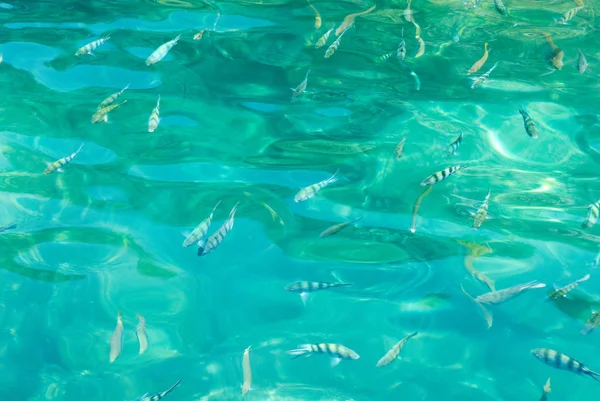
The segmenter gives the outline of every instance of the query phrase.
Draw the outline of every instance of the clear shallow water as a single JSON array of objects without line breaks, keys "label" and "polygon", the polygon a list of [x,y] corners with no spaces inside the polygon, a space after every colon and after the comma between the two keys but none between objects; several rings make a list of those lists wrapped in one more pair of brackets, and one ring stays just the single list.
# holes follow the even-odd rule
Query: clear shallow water
[{"label": "clear shallow water", "polygon": [[[0,106],[2,195],[0,226],[18,225],[0,234],[2,281],[0,347],[0,395],[15,400],[128,400],[165,390],[178,379],[184,380],[167,400],[240,400],[243,350],[251,345],[252,390],[244,397],[253,400],[538,400],[547,377],[552,377],[552,400],[593,400],[599,383],[545,366],[529,353],[535,347],[555,348],[600,371],[595,332],[583,337],[579,333],[590,313],[600,307],[600,282],[594,271],[599,228],[581,229],[588,204],[600,197],[597,181],[600,144],[597,120],[598,1],[589,1],[567,26],[553,23],[576,4],[570,1],[505,1],[510,15],[502,17],[488,0],[469,11],[462,2],[414,1],[411,6],[426,46],[424,55],[416,59],[415,27],[403,18],[404,2],[313,2],[323,18],[321,29],[314,30],[314,13],[305,1],[216,2],[217,8],[201,1],[10,2],[0,5],[3,99]],[[474,297],[489,290],[464,268],[470,264],[494,280],[497,290],[534,279],[563,286],[591,271],[592,277],[559,302],[544,302],[547,290],[532,290],[491,310],[494,325],[488,330],[478,306],[461,292],[461,283]],[[206,217],[220,199],[210,234],[226,220],[230,209],[239,201],[234,227],[216,251],[198,258],[195,248],[182,249],[183,235]],[[361,357],[330,369],[326,355],[292,360],[284,353],[301,343],[336,342],[355,350]],[[332,24],[375,4],[377,10],[356,20],[331,59],[313,45]],[[470,165],[439,184],[421,201],[415,233],[411,233],[412,211],[425,177],[450,165]],[[354,286],[314,293],[304,308],[299,296],[283,289],[297,280],[346,281]],[[125,105],[110,113],[107,125],[89,123],[100,101],[130,83]],[[500,61],[486,83],[472,90],[466,71],[481,55],[486,41],[492,49],[478,76]],[[292,202],[300,188],[331,176],[338,168],[340,179],[303,204]],[[374,364],[394,343],[415,330],[420,333],[406,343],[399,361],[378,370]],[[394,58],[380,63],[379,57],[396,49],[403,30],[407,46],[406,64],[419,76],[421,88]],[[123,350],[114,363],[109,363],[109,343],[119,312],[125,327]],[[549,45],[538,31],[547,32],[565,53],[563,70],[550,74]],[[156,47],[180,34],[181,40],[162,61],[149,67],[143,63]],[[490,219],[473,232],[471,215],[491,188]],[[140,357],[135,332],[136,312],[146,317],[150,349]],[[83,141],[83,150],[61,173],[41,174],[48,163],[74,152]],[[518,109],[523,104],[541,131],[537,141],[526,135]],[[73,56],[78,48],[109,33],[111,38],[91,56]],[[318,238],[325,227],[363,216],[361,220],[334,236]],[[148,117],[161,94],[161,124],[153,134],[147,132]],[[297,87],[310,67],[307,91],[292,103],[290,87]],[[443,151],[464,130],[465,134],[458,156],[447,157]],[[577,47],[583,51],[590,65],[582,76],[577,71]],[[393,149],[406,134],[403,160],[394,161]],[[452,40],[452,25],[461,16],[459,43]],[[192,39],[202,28],[207,30],[201,40]]]}]

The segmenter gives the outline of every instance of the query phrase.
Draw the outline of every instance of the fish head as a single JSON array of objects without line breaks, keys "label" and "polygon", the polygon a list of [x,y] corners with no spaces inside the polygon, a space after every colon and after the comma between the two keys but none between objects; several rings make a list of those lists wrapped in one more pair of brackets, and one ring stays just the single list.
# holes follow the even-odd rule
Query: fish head
[{"label": "fish head", "polygon": [[543,360],[544,358],[545,353],[543,348],[538,348],[531,350],[531,354],[537,358]]},{"label": "fish head", "polygon": [[356,360],[360,358],[360,357],[355,351],[351,350],[349,350],[349,352],[348,357],[353,360]]}]

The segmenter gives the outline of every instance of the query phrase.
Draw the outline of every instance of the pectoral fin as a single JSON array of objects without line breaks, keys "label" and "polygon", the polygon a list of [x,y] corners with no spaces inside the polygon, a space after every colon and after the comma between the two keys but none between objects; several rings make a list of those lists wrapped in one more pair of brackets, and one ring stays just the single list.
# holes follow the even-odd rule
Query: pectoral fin
[{"label": "pectoral fin", "polygon": [[331,359],[331,363],[330,365],[332,368],[336,366],[341,362],[342,358],[336,357],[335,357]]}]

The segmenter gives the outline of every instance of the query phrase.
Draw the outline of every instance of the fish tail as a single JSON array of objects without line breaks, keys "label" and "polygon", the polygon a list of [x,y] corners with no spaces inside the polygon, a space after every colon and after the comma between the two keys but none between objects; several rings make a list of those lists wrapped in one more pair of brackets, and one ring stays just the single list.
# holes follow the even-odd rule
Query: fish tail
[{"label": "fish tail", "polygon": [[301,344],[297,346],[298,348],[291,350],[285,352],[289,355],[292,355],[292,359],[294,359],[298,358],[302,356],[309,356],[310,354],[310,344]]},{"label": "fish tail", "polygon": [[337,175],[339,172],[339,167],[335,172],[327,181],[329,183],[333,183],[337,181],[338,181],[339,177],[338,179]]},{"label": "fish tail", "polygon": [[345,283],[339,282],[341,283],[335,283],[334,286],[336,287],[340,287],[350,286],[354,285],[350,283]]},{"label": "fish tail", "polygon": [[84,145],[84,144],[83,142],[75,153],[76,154],[78,154],[80,152]]},{"label": "fish tail", "polygon": [[600,382],[600,378],[599,380],[600,374],[597,373],[593,371],[589,370],[588,369],[587,374],[595,380],[599,382]]},{"label": "fish tail", "polygon": [[213,213],[215,211],[220,204],[221,202],[221,200],[219,200],[216,204],[213,209]]},{"label": "fish tail", "polygon": [[168,389],[164,392],[165,395],[172,391],[174,389],[181,383],[182,379],[180,379]]},{"label": "fish tail", "polygon": [[407,339],[411,338],[417,335],[419,333],[416,331],[412,333],[410,333],[410,334],[406,336],[406,340]]},{"label": "fish tail", "polygon": [[547,285],[537,280],[534,280],[524,285],[524,288],[531,288],[529,289],[538,288],[543,288]]}]

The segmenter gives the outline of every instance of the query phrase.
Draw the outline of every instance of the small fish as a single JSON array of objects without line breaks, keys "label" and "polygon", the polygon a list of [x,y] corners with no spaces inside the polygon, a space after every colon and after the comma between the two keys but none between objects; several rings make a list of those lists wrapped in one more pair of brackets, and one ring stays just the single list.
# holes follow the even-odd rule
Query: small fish
[{"label": "small fish", "polygon": [[583,74],[586,70],[588,66],[588,64],[586,59],[583,53],[580,49],[577,49],[578,53],[579,53],[578,66],[578,72],[581,74]]},{"label": "small fish", "polygon": [[194,35],[193,39],[196,40],[201,40],[206,30],[204,29],[200,31]]},{"label": "small fish", "polygon": [[117,324],[115,329],[111,337],[110,344],[110,363],[112,363],[116,360],[120,353],[122,349],[123,334],[124,330],[120,313],[117,317]]},{"label": "small fish", "polygon": [[203,246],[202,240],[207,233],[211,224],[215,210],[219,205],[221,201],[219,200],[212,210],[208,217],[203,220],[183,241],[183,247],[188,247],[197,242],[199,246]]},{"label": "small fish", "polygon": [[136,328],[136,333],[139,345],[139,355],[142,355],[148,348],[148,339],[146,331],[146,322],[144,317],[137,313],[137,317],[139,322]]},{"label": "small fish", "polygon": [[422,186],[433,185],[442,181],[452,175],[459,170],[467,167],[467,165],[459,165],[455,166],[448,167],[429,176],[422,181],[420,185]]},{"label": "small fish", "polygon": [[333,24],[331,28],[320,37],[315,46],[316,49],[323,47],[327,42],[331,34],[335,28],[335,24]]},{"label": "small fish", "polygon": [[520,284],[501,290],[493,291],[479,296],[475,298],[475,301],[482,304],[498,304],[502,303],[519,295],[528,289],[544,288],[545,284],[538,281],[531,281],[526,283]]},{"label": "small fish", "polygon": [[488,329],[492,327],[493,323],[493,317],[491,313],[479,302],[468,293],[466,291],[461,282],[461,288],[462,292],[472,300],[479,307],[483,314],[486,322],[487,326]]},{"label": "small fish", "polygon": [[397,60],[400,62],[404,62],[406,55],[406,44],[404,38],[402,38],[398,46],[396,53]]},{"label": "small fish", "polygon": [[403,151],[406,140],[406,136],[404,136],[396,146],[394,150],[394,157],[396,161],[400,161],[403,155]]},{"label": "small fish", "polygon": [[469,74],[477,72],[484,64],[487,61],[489,53],[487,41],[484,45],[484,53],[482,57],[477,61],[473,64],[473,65],[468,71]]},{"label": "small fish", "polygon": [[546,383],[543,388],[543,391],[540,401],[547,401],[548,395],[549,394],[551,393],[551,385],[550,378],[548,378]]},{"label": "small fish", "polygon": [[324,290],[333,288],[338,287],[350,286],[353,284],[345,283],[340,283],[318,282],[300,281],[291,284],[285,287],[285,290],[299,294],[304,304],[306,304],[309,294],[316,291]]},{"label": "small fish", "polygon": [[319,29],[320,28],[322,23],[322,19],[320,14],[316,8],[311,4],[309,0],[307,0],[308,5],[312,8],[315,13],[315,29]]},{"label": "small fish", "polygon": [[163,398],[174,389],[181,383],[181,379],[180,379],[173,385],[168,389],[165,391],[149,396],[146,394],[135,401],[158,401],[162,399]]},{"label": "small fish", "polygon": [[245,349],[243,356],[242,364],[243,378],[243,383],[241,393],[243,398],[251,389],[252,375],[250,361],[250,351],[251,345]]},{"label": "small fish", "polygon": [[205,247],[199,245],[198,252],[198,256],[202,256],[207,254],[213,251],[219,246],[225,237],[231,230],[233,228],[235,215],[239,202],[234,205],[234,206],[230,212],[228,219],[224,222],[222,226],[211,236],[207,239]]},{"label": "small fish", "polygon": [[326,58],[326,59],[332,56],[338,48],[340,44],[341,39],[343,35],[346,31],[343,31],[341,35],[328,47],[325,53],[324,58]]},{"label": "small fish", "polygon": [[61,167],[67,164],[73,160],[78,154],[81,150],[83,148],[84,144],[82,143],[76,152],[73,153],[54,162],[48,164],[48,167],[42,172],[46,175],[50,174],[56,170],[61,171]]},{"label": "small fish", "polygon": [[458,43],[460,40],[459,31],[459,27],[461,22],[461,18],[456,18],[452,28],[452,38],[455,43]]},{"label": "small fish", "polygon": [[576,288],[579,284],[586,281],[590,278],[590,274],[586,274],[581,278],[572,283],[558,289],[557,289],[552,293],[548,296],[548,299],[555,299],[559,298],[564,297],[571,291]]},{"label": "small fish", "polygon": [[293,92],[292,97],[292,101],[296,99],[299,96],[306,90],[307,84],[308,76],[311,71],[310,69],[309,69],[306,74],[304,80],[295,88],[291,88],[292,92]]},{"label": "small fish", "polygon": [[590,333],[596,329],[600,324],[600,311],[596,311],[592,313],[592,314],[588,319],[585,324],[585,326],[581,331],[581,335],[586,335]]},{"label": "small fish", "polygon": [[321,181],[303,188],[298,191],[294,198],[294,202],[297,203],[308,200],[316,195],[318,191],[324,188],[330,184],[336,182],[338,179],[336,174],[340,171],[338,169],[332,176],[327,179]]},{"label": "small fish", "polygon": [[101,121],[106,122],[108,121],[108,113],[119,107],[127,102],[127,100],[122,101],[124,102],[111,104],[102,108],[97,110],[93,115],[91,121],[93,123],[97,123]]},{"label": "small fish", "polygon": [[414,233],[416,232],[416,224],[417,214],[420,207],[421,201],[422,203],[423,198],[429,194],[433,188],[434,187],[430,184],[416,200],[413,206],[412,221],[410,229],[411,232]]},{"label": "small fish", "polygon": [[550,58],[552,64],[556,69],[557,70],[561,70],[564,64],[563,63],[564,52],[558,47],[554,44],[550,35],[546,33],[542,33],[542,34],[546,39],[549,45],[552,49],[554,53],[554,55]]},{"label": "small fish", "polygon": [[292,360],[302,356],[310,357],[313,353],[322,354],[326,354],[332,357],[331,366],[332,367],[336,366],[343,359],[358,360],[359,356],[356,352],[340,344],[320,343],[322,344],[302,344],[298,345],[297,349],[286,351],[286,353],[293,356]]},{"label": "small fish", "polygon": [[474,263],[475,259],[479,257],[492,252],[492,249],[488,247],[469,242],[457,240],[459,243],[467,248],[469,252],[465,257],[464,264],[466,269],[473,277],[486,285],[491,291],[495,291],[495,284],[494,280],[489,277],[485,274],[478,270],[474,267]]},{"label": "small fish", "polygon": [[487,195],[475,214],[474,222],[473,223],[473,228],[474,230],[478,229],[481,225],[487,218],[487,213],[489,205],[489,201],[491,192],[490,188]]},{"label": "small fish", "polygon": [[589,211],[586,217],[586,218],[582,224],[582,229],[587,229],[593,227],[596,223],[600,214],[600,200],[599,200],[595,203],[593,203],[588,206]]},{"label": "small fish", "polygon": [[425,52],[425,43],[421,37],[419,36],[416,37],[416,38],[418,42],[418,49],[414,57],[416,58],[414,59],[421,57]]},{"label": "small fish", "polygon": [[378,58],[378,61],[381,62],[389,60],[394,54],[394,52],[390,52],[383,55]]},{"label": "small fish", "polygon": [[417,332],[412,332],[414,333],[409,334],[393,346],[377,363],[376,367],[378,368],[383,367],[388,365],[392,362],[397,358],[398,358],[401,351],[404,345],[409,339],[417,334]]},{"label": "small fish", "polygon": [[523,118],[524,124],[525,129],[527,133],[531,138],[536,139],[538,138],[538,131],[535,123],[533,120],[525,110],[524,105],[520,107],[519,111]]},{"label": "small fish", "polygon": [[89,43],[78,49],[75,54],[76,56],[86,54],[94,54],[91,52],[111,38],[109,37],[111,36],[105,36],[95,41]]},{"label": "small fish", "polygon": [[456,155],[459,147],[462,141],[464,135],[464,131],[462,129],[457,139],[448,146],[447,153],[450,155]]},{"label": "small fish", "polygon": [[158,126],[160,122],[159,114],[160,112],[160,93],[158,96],[156,105],[151,114],[149,118],[148,125],[148,132],[151,133],[155,131]]},{"label": "small fish", "polygon": [[476,78],[472,78],[473,82],[471,88],[472,89],[486,81],[489,77],[493,70],[497,67],[498,63],[497,61],[492,67],[490,70],[489,70],[484,74]]},{"label": "small fish", "polygon": [[540,361],[548,365],[561,370],[566,370],[581,375],[587,375],[593,378],[594,380],[599,381],[600,374],[592,371],[580,362],[566,355],[551,349],[542,348],[532,349],[531,353]]},{"label": "small fish", "polygon": [[409,22],[413,22],[414,20],[414,19],[412,15],[412,10],[410,9],[411,3],[412,0],[408,0],[407,3],[407,8],[403,11],[403,15],[406,21]]},{"label": "small fish", "polygon": [[350,225],[356,222],[361,219],[362,219],[362,216],[351,221],[338,224],[332,226],[323,231],[320,235],[320,238],[322,238],[330,236],[336,234],[344,229]]},{"label": "small fish", "polygon": [[583,6],[580,6],[569,9],[563,15],[557,22],[559,24],[566,24],[571,21],[582,8],[584,8]]},{"label": "small fish", "polygon": [[97,109],[100,110],[105,107],[111,104],[125,91],[129,88],[130,84],[127,84],[123,89],[111,95],[105,99],[98,105]]},{"label": "small fish", "polygon": [[502,0],[494,0],[494,4],[497,11],[502,15],[507,15],[508,13],[508,12]]},{"label": "small fish", "polygon": [[158,62],[164,58],[167,54],[178,42],[180,38],[180,34],[178,36],[171,40],[163,44],[156,49],[148,58],[145,63],[149,66]]},{"label": "small fish", "polygon": [[350,14],[345,17],[343,21],[338,27],[335,32],[335,36],[340,36],[342,34],[349,28],[354,24],[356,17],[360,16],[365,15],[373,11],[376,7],[376,5],[373,5],[373,6],[366,10],[361,12]]}]

